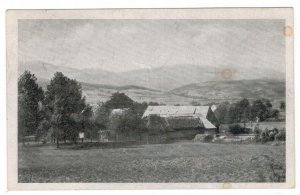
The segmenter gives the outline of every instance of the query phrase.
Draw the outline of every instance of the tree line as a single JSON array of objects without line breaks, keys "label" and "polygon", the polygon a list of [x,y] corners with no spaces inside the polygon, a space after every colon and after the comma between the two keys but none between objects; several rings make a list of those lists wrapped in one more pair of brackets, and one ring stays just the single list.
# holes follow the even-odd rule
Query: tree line
[{"label": "tree line", "polygon": [[64,76],[62,72],[57,72],[51,80],[45,92],[41,87],[38,86],[36,77],[28,71],[25,71],[20,77],[18,83],[18,126],[19,140],[25,142],[25,136],[34,135],[36,140],[37,140],[43,136],[51,130],[51,138],[59,145],[59,140],[70,140],[76,142],[79,130],[89,128],[89,121],[92,115],[92,107],[85,102],[85,99],[82,95],[81,85],[77,81]]},{"label": "tree line", "polygon": [[274,108],[270,100],[263,98],[257,99],[251,102],[248,99],[244,98],[234,103],[224,102],[218,105],[216,111],[215,109],[215,114],[218,119],[220,123],[225,124],[238,123],[242,123],[251,121],[255,121],[260,120],[258,121],[274,120],[278,121],[280,116],[280,111],[285,111],[285,103],[284,101],[280,102],[280,106],[279,109]]},{"label": "tree line", "polygon": [[85,132],[85,137],[92,140],[98,136],[99,129],[108,129],[115,125],[109,120],[111,110],[124,108],[129,109],[115,128],[123,132],[135,131],[142,128],[143,124],[142,120],[142,116],[148,105],[160,105],[156,102],[142,103],[135,102],[123,93],[115,92],[107,102],[99,102],[95,111],[92,108],[86,101],[82,94],[82,89],[80,83],[65,76],[60,72],[55,73],[45,91],[38,85],[36,76],[28,71],[26,71],[19,77],[18,84],[18,133],[20,142],[25,142],[26,136],[34,136],[37,141],[49,133],[53,141],[59,146],[59,141],[71,141],[76,143],[79,132]]}]

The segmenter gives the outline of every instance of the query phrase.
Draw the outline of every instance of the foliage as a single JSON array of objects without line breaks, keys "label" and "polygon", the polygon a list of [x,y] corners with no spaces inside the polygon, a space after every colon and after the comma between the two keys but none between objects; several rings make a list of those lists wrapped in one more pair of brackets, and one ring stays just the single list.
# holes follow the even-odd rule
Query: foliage
[{"label": "foliage", "polygon": [[129,108],[133,107],[134,103],[134,101],[128,97],[128,96],[123,93],[115,92],[117,93],[113,93],[110,99],[104,105],[110,109],[114,109],[118,108],[120,109],[125,108]]},{"label": "foliage", "polygon": [[263,121],[270,117],[270,113],[272,108],[272,105],[269,100],[265,99],[257,99],[252,103],[251,112],[251,116],[252,120],[255,120],[257,116],[259,120],[259,121]]},{"label": "foliage", "polygon": [[261,130],[257,129],[253,132],[256,134],[255,139],[257,142],[261,142],[263,143],[271,141],[285,141],[285,131],[283,130],[280,131],[276,128],[272,128],[274,129],[269,129]]},{"label": "foliage", "polygon": [[246,128],[243,127],[238,124],[233,124],[235,125],[231,125],[229,126],[229,130],[232,134],[236,135],[241,134],[248,134],[250,133],[250,129]]},{"label": "foliage", "polygon": [[286,139],[286,135],[285,131],[281,131],[277,134],[276,134],[274,138],[275,138],[275,141],[285,141]]},{"label": "foliage", "polygon": [[42,88],[38,86],[37,82],[36,84],[37,79],[33,73],[32,75],[29,71],[25,71],[19,78],[18,83],[18,131],[19,139],[22,139],[24,142],[24,137],[30,135],[36,135],[40,121],[42,120],[42,118],[39,112],[39,104],[43,98],[44,94]]},{"label": "foliage", "polygon": [[140,103],[134,101],[129,97],[123,93],[121,93],[117,92],[117,93],[112,94],[111,99],[106,102],[102,103],[99,103],[95,112],[95,123],[99,126],[101,126],[105,128],[109,127],[112,128],[117,128],[111,126],[115,126],[110,122],[110,115],[112,110],[115,109],[122,109],[126,108],[130,110],[130,112],[126,115],[132,114],[134,119],[135,117],[137,121],[141,119],[144,112],[148,106],[149,105],[159,105],[159,104],[155,102],[150,102],[148,105],[146,102]]},{"label": "foliage", "polygon": [[226,124],[231,123],[231,119],[229,117],[229,112],[230,106],[231,106],[229,102],[224,102],[220,104],[217,108],[214,113],[216,117],[221,123]]},{"label": "foliage", "polygon": [[96,126],[106,128],[109,122],[110,109],[103,103],[98,103],[95,113],[94,117],[95,125]]},{"label": "foliage", "polygon": [[91,109],[92,108],[85,104],[85,99],[82,95],[81,85],[75,80],[69,78],[65,76],[61,72],[57,72],[51,80],[49,86],[48,84],[45,98],[44,103],[49,113],[49,118],[51,122],[51,126],[53,127],[56,139],[71,140],[75,142],[78,136],[79,130],[83,128],[86,121],[90,116]]},{"label": "foliage", "polygon": [[224,102],[218,105],[217,109],[215,110],[215,114],[220,123],[226,124],[235,123],[245,123],[249,121],[256,121],[257,119],[260,121],[264,121],[268,119],[273,118],[274,120],[278,120],[279,118],[279,110],[277,109],[273,109],[273,107],[270,101],[266,99],[262,98],[263,99],[257,99],[250,103],[248,99],[244,98],[234,103]]},{"label": "foliage", "polygon": [[120,122],[117,126],[118,133],[120,133],[128,136],[131,133],[137,133],[137,131],[143,130],[145,129],[144,124],[141,118],[138,114],[134,109],[129,109],[129,110],[122,115],[121,114]]},{"label": "foliage", "polygon": [[277,109],[273,109],[270,114],[270,117],[274,119],[274,120],[278,120],[279,118],[279,110]]},{"label": "foliage", "polygon": [[280,109],[284,111],[285,111],[286,107],[285,101],[281,101],[280,104]]},{"label": "foliage", "polygon": [[43,119],[40,123],[37,129],[36,140],[38,140],[43,137],[47,136],[47,134],[49,130],[51,127],[50,121],[49,123],[46,119]]}]

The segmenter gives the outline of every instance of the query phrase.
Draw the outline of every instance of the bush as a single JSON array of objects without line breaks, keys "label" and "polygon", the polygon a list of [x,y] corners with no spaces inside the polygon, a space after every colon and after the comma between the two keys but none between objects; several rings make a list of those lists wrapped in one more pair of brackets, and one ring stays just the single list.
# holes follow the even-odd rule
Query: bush
[{"label": "bush", "polygon": [[263,130],[265,131],[261,131],[261,133],[259,137],[259,141],[261,141],[263,143],[267,142],[268,140],[269,142],[269,138],[268,129]]},{"label": "bush", "polygon": [[285,141],[286,139],[286,133],[283,131],[279,132],[279,133],[275,135],[275,140],[278,141]]},{"label": "bush", "polygon": [[232,135],[244,134],[248,134],[250,133],[250,129],[242,127],[242,126],[238,124],[233,124],[235,125],[230,125],[229,128],[230,133],[234,134]]},{"label": "bush", "polygon": [[262,130],[255,129],[254,131],[256,135],[255,137],[256,141],[262,142],[263,143],[271,141],[285,141],[285,132],[284,130],[280,131],[276,128],[272,128],[274,129],[266,129],[262,131]]}]

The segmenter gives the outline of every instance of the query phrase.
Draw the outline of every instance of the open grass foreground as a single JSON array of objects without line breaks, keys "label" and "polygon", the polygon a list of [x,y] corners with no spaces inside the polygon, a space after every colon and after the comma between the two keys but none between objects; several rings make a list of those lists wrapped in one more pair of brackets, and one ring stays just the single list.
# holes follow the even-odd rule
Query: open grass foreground
[{"label": "open grass foreground", "polygon": [[34,182],[42,183],[47,182],[285,182],[285,145],[276,146],[272,145],[257,145],[253,144],[249,145],[222,144],[187,142],[179,142],[170,144],[140,145],[123,148],[110,148],[103,149],[99,148],[85,149],[56,149],[55,146],[19,146],[19,183]]}]

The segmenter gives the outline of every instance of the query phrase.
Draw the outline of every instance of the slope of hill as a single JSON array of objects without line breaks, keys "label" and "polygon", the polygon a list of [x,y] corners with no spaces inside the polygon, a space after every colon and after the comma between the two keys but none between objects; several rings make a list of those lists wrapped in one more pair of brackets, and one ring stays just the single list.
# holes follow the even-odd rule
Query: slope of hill
[{"label": "slope of hill", "polygon": [[[235,101],[241,98],[255,99],[256,98],[267,98],[273,101],[283,100],[285,96],[285,83],[283,78],[284,74],[282,73],[270,70],[261,71],[244,69],[239,71],[235,71],[230,80],[222,80],[218,71],[212,67],[203,67],[191,65],[183,66],[168,66],[150,70],[142,69],[128,72],[116,73],[99,70],[90,70],[92,69],[81,70],[48,64],[40,62],[20,64],[19,69],[19,75],[25,70],[29,70],[37,76],[39,83],[44,89],[56,71],[60,71],[70,78],[74,78],[82,84],[83,93],[86,97],[88,103],[95,105],[100,101],[103,102],[109,99],[112,93],[118,92],[123,92],[136,101],[141,102],[145,101],[148,102],[152,101],[171,105],[178,104],[187,105],[195,101],[202,104],[206,104],[212,102]],[[276,81],[273,77],[278,78]]]},{"label": "slope of hill", "polygon": [[[135,86],[123,86],[103,85],[97,84],[81,83],[83,94],[86,98],[87,102],[93,106],[96,106],[98,102],[106,102],[114,92],[122,92],[124,93],[137,102],[156,102],[171,105],[179,104],[184,105],[188,105],[194,102],[202,104],[207,104],[212,102],[216,103],[226,101],[236,101],[242,98],[246,98],[250,100],[258,98],[268,98],[273,102],[277,103],[285,98],[285,85],[284,81],[268,80],[241,80],[237,81],[213,81],[187,85],[168,91],[155,90],[143,87]],[[38,83],[45,89],[50,80],[38,79]]]},{"label": "slope of hill", "polygon": [[259,71],[256,69],[245,67],[242,69],[230,69],[230,67],[221,66],[219,67],[210,66],[212,67],[207,67],[192,65],[176,65],[174,66],[166,66],[158,68],[152,69],[142,69],[128,72],[124,73],[126,77],[128,82],[133,83],[140,86],[145,86],[151,88],[166,90],[170,90],[175,88],[193,83],[200,83],[210,81],[222,81],[227,78],[222,77],[222,72],[225,70],[229,70],[232,75],[229,80],[239,80],[268,79],[284,79],[284,73],[262,67],[261,67]]},{"label": "slope of hill", "polygon": [[21,63],[19,65],[18,73],[21,74],[26,70],[28,70],[35,74],[38,78],[46,79],[49,80],[54,76],[55,72],[62,72],[62,73],[70,78],[75,79],[78,81],[82,82],[91,83],[101,84],[114,85],[119,85],[123,80],[118,74],[101,70],[92,70],[94,71],[88,70],[89,71],[82,70],[61,66],[57,66],[52,64],[36,61],[35,62],[31,62]]},{"label": "slope of hill", "polygon": [[260,79],[258,80],[241,80],[235,81],[237,80],[225,81],[212,81],[194,84],[187,85],[171,90],[172,93],[183,96],[187,97],[191,97],[203,99],[218,100],[231,100],[243,98],[253,99],[258,98],[276,99],[277,100],[285,98],[285,82],[281,80],[274,80]]}]

